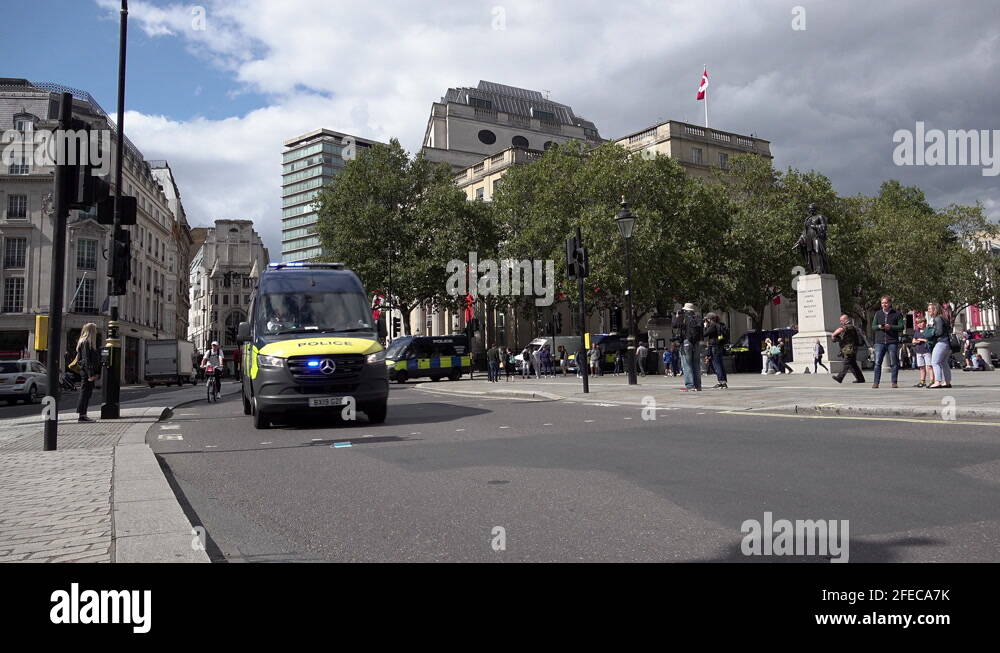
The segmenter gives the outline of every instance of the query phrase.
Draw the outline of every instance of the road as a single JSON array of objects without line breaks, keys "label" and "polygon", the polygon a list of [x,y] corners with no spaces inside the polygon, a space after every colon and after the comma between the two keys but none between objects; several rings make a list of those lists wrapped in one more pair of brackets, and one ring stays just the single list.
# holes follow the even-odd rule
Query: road
[{"label": "road", "polygon": [[[141,405],[158,405],[169,406],[205,393],[201,381],[194,386],[187,384],[182,387],[172,386],[159,386],[152,388],[145,386],[131,386],[123,387],[120,392],[120,402],[136,406]],[[40,413],[42,409],[40,404],[31,405],[19,402],[11,406],[4,401],[0,401],[0,419],[23,417]],[[70,392],[63,391],[57,406],[62,411],[75,409],[79,395],[79,390]],[[89,406],[89,413],[92,418],[98,417],[103,399],[103,388],[95,388]]]},{"label": "road", "polygon": [[331,423],[305,415],[293,423],[258,432],[242,411],[234,384],[220,404],[195,403],[178,409],[170,420],[155,426],[149,440],[193,524],[205,526],[214,561],[828,561],[820,556],[746,557],[741,551],[741,524],[771,511],[775,520],[850,520],[850,561],[1000,561],[1000,424],[888,419],[820,417],[700,410],[646,410],[646,420],[640,408],[585,402],[495,399],[447,394],[447,383],[392,386],[388,421],[370,426],[362,415],[354,422]]}]

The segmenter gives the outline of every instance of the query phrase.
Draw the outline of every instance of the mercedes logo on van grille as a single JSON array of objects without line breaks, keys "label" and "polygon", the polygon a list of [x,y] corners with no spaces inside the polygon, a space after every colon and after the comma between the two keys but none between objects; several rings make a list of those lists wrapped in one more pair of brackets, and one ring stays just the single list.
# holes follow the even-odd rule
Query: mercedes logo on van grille
[{"label": "mercedes logo on van grille", "polygon": [[320,369],[324,374],[329,375],[334,373],[336,369],[336,364],[334,360],[330,359],[323,359],[320,364]]}]

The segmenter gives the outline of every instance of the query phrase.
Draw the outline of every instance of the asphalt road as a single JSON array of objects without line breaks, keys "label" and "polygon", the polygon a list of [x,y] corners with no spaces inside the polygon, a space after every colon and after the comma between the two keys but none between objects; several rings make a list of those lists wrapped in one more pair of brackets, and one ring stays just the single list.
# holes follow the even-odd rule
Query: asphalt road
[{"label": "asphalt road", "polygon": [[[146,386],[123,387],[120,392],[120,400],[122,404],[128,403],[133,406],[146,405],[154,405],[171,406],[204,393],[203,381],[194,386],[187,384],[179,388],[175,386],[157,386],[153,389]],[[0,399],[0,419],[23,417],[40,413],[42,409],[40,404],[31,405],[20,402],[11,405]],[[79,396],[79,391],[67,391],[63,390],[58,403],[59,410],[75,410]],[[89,406],[89,413],[92,418],[98,417],[103,399],[103,388],[95,388]]]},{"label": "asphalt road", "polygon": [[820,555],[747,557],[741,551],[743,521],[772,519],[849,521],[849,561],[1000,561],[1000,424],[751,414],[697,410],[646,410],[647,420],[639,408],[564,401],[535,401],[450,395],[444,383],[392,385],[388,421],[382,425],[368,425],[362,413],[355,422],[338,422],[302,415],[293,423],[258,432],[243,413],[234,385],[220,404],[196,403],[178,408],[171,419],[154,426],[148,439],[193,523],[206,529],[213,561],[601,561],[828,562]]}]

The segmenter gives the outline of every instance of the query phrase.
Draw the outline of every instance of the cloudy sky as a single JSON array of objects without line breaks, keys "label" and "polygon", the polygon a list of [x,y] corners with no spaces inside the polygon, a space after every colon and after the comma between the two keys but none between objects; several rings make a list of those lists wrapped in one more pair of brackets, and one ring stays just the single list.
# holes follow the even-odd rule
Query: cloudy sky
[{"label": "cloudy sky", "polygon": [[[898,167],[893,162],[893,134],[923,121],[928,129],[1000,130],[1000,4],[996,0],[904,1],[667,0],[612,3],[605,0],[471,0],[440,2],[401,0],[205,0],[200,4],[131,0],[126,131],[149,159],[168,159],[175,172],[191,222],[197,226],[219,218],[252,218],[276,260],[280,260],[280,158],[283,140],[322,127],[382,140],[397,137],[410,152],[418,150],[430,108],[450,86],[475,86],[481,79],[541,90],[596,123],[603,137],[614,138],[670,118],[702,123],[704,106],[694,98],[704,63],[710,68],[710,126],[770,139],[776,166],[823,171],[842,194],[874,193],[882,180],[893,178],[922,187],[934,206],[981,201],[994,219],[1000,219],[1000,176],[983,176],[981,166]],[[5,8],[5,24],[24,28],[5,38],[4,75],[61,83],[91,91],[109,113],[115,112],[118,0],[43,0]],[[42,52],[36,42],[40,18],[45,21],[47,42],[68,44]],[[1000,154],[1000,131],[984,145]]]}]

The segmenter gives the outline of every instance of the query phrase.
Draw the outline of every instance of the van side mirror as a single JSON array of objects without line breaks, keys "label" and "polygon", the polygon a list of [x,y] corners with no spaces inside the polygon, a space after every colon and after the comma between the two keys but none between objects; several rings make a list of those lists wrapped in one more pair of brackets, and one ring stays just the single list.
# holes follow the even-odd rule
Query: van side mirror
[{"label": "van side mirror", "polygon": [[249,322],[241,322],[238,326],[237,338],[237,342],[241,345],[250,340],[250,326]]}]

